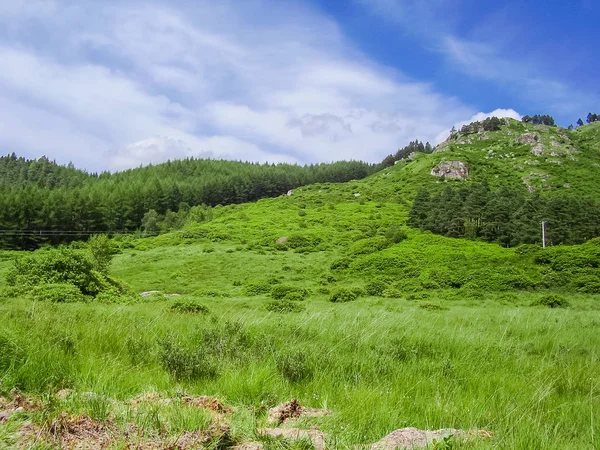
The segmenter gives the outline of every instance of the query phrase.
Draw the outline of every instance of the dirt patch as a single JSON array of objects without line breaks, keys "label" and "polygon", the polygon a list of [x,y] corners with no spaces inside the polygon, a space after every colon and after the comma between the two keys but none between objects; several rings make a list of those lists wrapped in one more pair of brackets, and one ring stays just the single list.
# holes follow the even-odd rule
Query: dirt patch
[{"label": "dirt patch", "polygon": [[41,442],[50,442],[59,447],[72,450],[104,450],[110,448],[119,442],[125,442],[128,448],[139,450],[189,450],[203,448],[207,443],[218,441],[230,446],[229,432],[230,426],[216,422],[207,430],[186,431],[175,437],[168,437],[146,432],[133,424],[127,424],[124,429],[120,429],[110,420],[103,423],[96,421],[85,415],[68,415],[64,413],[44,427],[38,427],[30,423],[23,425],[19,431],[20,438],[18,447],[24,449]]},{"label": "dirt patch", "polygon": [[24,411],[33,411],[38,409],[41,407],[40,403],[36,400],[23,396],[14,390],[11,393],[12,400],[9,400],[3,397],[0,397],[0,423],[7,421],[12,414]]},{"label": "dirt patch", "polygon": [[101,423],[92,419],[86,415],[69,415],[63,413],[51,422],[45,433],[34,433],[38,438],[43,434],[49,435],[54,443],[58,444],[63,448],[67,448],[77,450],[89,450],[104,449],[108,447],[115,433],[114,426],[109,422]]},{"label": "dirt patch", "polygon": [[311,441],[316,450],[325,450],[325,445],[326,435],[317,429],[310,429],[310,430],[295,428],[268,428],[260,430],[261,434],[277,438],[282,438],[290,440],[295,440],[306,439]]},{"label": "dirt patch", "polygon": [[223,414],[225,414],[233,412],[233,408],[225,406],[220,400],[215,397],[209,396],[204,396],[194,397],[184,394],[182,398],[185,405],[187,405],[211,410]]},{"label": "dirt patch", "polygon": [[440,441],[451,436],[458,440],[465,440],[471,438],[491,438],[491,433],[484,430],[472,430],[468,431],[453,429],[442,429],[433,431],[429,430],[420,430],[416,428],[405,428],[394,431],[376,443],[368,447],[372,450],[397,450],[427,448],[432,445],[434,440]]},{"label": "dirt patch", "polygon": [[322,409],[310,408],[303,407],[295,398],[289,402],[280,405],[269,410],[268,420],[270,423],[281,424],[285,424],[290,420],[305,417],[322,417],[331,414],[331,411]]}]

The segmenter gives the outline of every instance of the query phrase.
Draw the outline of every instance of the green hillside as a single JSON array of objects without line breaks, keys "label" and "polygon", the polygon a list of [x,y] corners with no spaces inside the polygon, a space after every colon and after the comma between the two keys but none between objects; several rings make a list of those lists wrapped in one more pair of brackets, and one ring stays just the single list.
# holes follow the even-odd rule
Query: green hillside
[{"label": "green hillside", "polygon": [[[432,169],[446,161],[460,161],[466,163],[469,169],[468,182],[481,182],[486,180],[492,188],[519,188],[550,195],[582,195],[600,198],[600,187],[596,181],[598,170],[600,166],[600,122],[595,122],[572,131],[559,127],[551,127],[521,122],[511,119],[506,119],[499,131],[482,131],[465,134],[458,132],[436,148],[431,155],[415,153],[415,158],[399,161],[395,166],[383,172],[380,177],[389,176],[395,185],[394,193],[404,196],[414,196],[419,188],[433,189],[443,187],[446,183],[461,182],[461,178],[449,179],[431,176]],[[371,179],[372,186],[380,183]]]},{"label": "green hillside", "polygon": [[[457,135],[430,154],[418,154],[363,179],[342,183],[318,183],[294,189],[291,195],[205,209],[206,214],[160,236],[122,235],[33,252],[0,252],[0,397],[0,415],[0,446],[11,448],[79,448],[99,440],[114,448],[237,448],[323,448],[310,436],[323,431],[326,449],[366,448],[396,429],[411,427],[427,430],[453,428],[455,438],[420,448],[449,449],[567,449],[596,448],[600,417],[600,239],[590,239],[582,245],[543,247],[529,244],[508,248],[478,238],[457,239],[407,226],[414,199],[422,188],[441,195],[449,185],[461,189],[487,181],[490,192],[515,190],[526,198],[589,198],[600,201],[593,178],[599,158],[600,122],[569,131],[510,121],[499,130]],[[329,410],[331,414],[269,424],[268,409],[294,398],[307,407]],[[468,165],[469,176],[463,180],[430,175],[442,161],[460,161]],[[543,175],[533,194],[521,179],[535,170]],[[290,427],[301,429],[305,440],[273,438]],[[10,408],[18,397],[15,389],[32,403],[20,412]],[[557,156],[530,153],[540,143]],[[516,142],[526,133],[538,137],[534,144]]]}]

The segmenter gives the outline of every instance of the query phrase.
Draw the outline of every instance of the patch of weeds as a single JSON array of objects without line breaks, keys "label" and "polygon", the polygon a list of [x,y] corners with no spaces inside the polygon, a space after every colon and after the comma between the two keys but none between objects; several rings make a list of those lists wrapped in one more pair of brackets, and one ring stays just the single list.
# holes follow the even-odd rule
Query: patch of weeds
[{"label": "patch of weeds", "polygon": [[454,435],[450,435],[445,437],[444,437],[439,440],[433,438],[432,445],[432,450],[453,450],[457,448],[457,442],[454,437]]},{"label": "patch of weeds", "polygon": [[210,312],[208,307],[202,304],[191,301],[178,301],[171,305],[168,310],[182,313],[207,314]]},{"label": "patch of weeds", "polygon": [[278,372],[287,380],[294,383],[300,382],[308,379],[313,376],[313,370],[307,353],[302,350],[294,350],[280,353],[277,357],[276,364]]},{"label": "patch of weeds", "polygon": [[317,293],[324,295],[329,295],[331,293],[330,289],[323,287],[321,287],[317,289]]},{"label": "patch of weeds", "polygon": [[245,286],[242,291],[244,295],[249,296],[256,296],[260,295],[267,294],[271,291],[271,286],[268,282],[259,282],[251,283]]},{"label": "patch of weeds", "polygon": [[125,345],[129,359],[132,365],[137,365],[149,363],[152,358],[152,354],[153,346],[149,341],[145,339],[142,334],[129,336],[125,341]]},{"label": "patch of weeds", "polygon": [[220,298],[224,297],[226,298],[230,297],[230,294],[214,290],[199,290],[194,292],[194,295],[200,297]]},{"label": "patch of weeds", "polygon": [[282,300],[277,300],[271,301],[267,304],[266,309],[272,312],[283,313],[300,312],[305,310],[305,305],[301,304],[296,301],[288,300],[286,296],[286,298]]},{"label": "patch of weeds", "polygon": [[426,302],[428,303],[424,303],[418,304],[419,308],[424,309],[430,311],[437,311],[445,310],[449,309],[438,304],[432,303],[430,303]]},{"label": "patch of weeds", "polygon": [[211,379],[216,377],[218,373],[218,368],[216,363],[205,350],[203,347],[191,348],[184,347],[183,345],[170,339],[166,339],[158,342],[160,348],[159,355],[159,359],[162,366],[175,380]]}]

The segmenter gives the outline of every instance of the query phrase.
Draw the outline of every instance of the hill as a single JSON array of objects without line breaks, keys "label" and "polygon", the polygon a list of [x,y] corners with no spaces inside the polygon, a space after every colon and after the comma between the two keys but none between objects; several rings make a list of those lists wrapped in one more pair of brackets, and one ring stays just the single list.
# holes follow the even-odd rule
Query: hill
[{"label": "hill", "polygon": [[[490,193],[515,192],[527,199],[597,198],[594,186],[587,184],[593,170],[578,165],[547,163],[554,157],[530,153],[537,146],[515,141],[525,133],[539,133],[543,144],[564,131],[511,123],[485,133],[458,134],[431,154],[418,154],[363,179],[344,183],[316,183],[294,189],[292,195],[208,208],[181,227],[157,236],[117,235],[112,240],[94,238],[91,242],[33,252],[0,252],[0,314],[5,318],[0,332],[0,396],[11,397],[12,403],[0,402],[8,421],[0,421],[0,444],[10,448],[33,442],[82,446],[104,439],[114,445],[173,447],[181,439],[204,439],[202,446],[222,449],[258,441],[263,448],[319,448],[292,438],[323,433],[327,448],[368,447],[397,428],[456,429],[455,436],[433,448],[580,449],[594,446],[594,431],[599,427],[600,339],[596,328],[600,319],[600,240],[592,239],[581,245],[520,245],[514,249],[484,241],[483,237],[453,238],[408,226],[419,192],[428,192],[432,197],[481,187],[484,165],[490,169]],[[573,176],[581,170],[581,178],[570,178],[573,188],[538,189],[532,194],[516,169],[525,160],[538,161],[552,177]],[[596,123],[566,134],[565,160],[572,156],[594,165],[598,131]],[[302,406],[331,411],[317,417],[286,418],[285,423],[269,422],[268,409],[296,398]],[[469,177],[459,180],[430,174],[443,161],[461,161],[469,166]],[[503,140],[516,156],[487,158],[495,140]],[[14,412],[4,405],[23,401],[28,395],[28,411]],[[272,438],[291,427],[290,439]]]},{"label": "hill", "polygon": [[187,159],[115,173],[89,174],[71,167],[60,166],[46,158],[27,160],[13,155],[0,158],[0,247],[30,249],[47,243],[55,244],[83,238],[95,233],[133,232],[141,228],[144,215],[151,211],[157,219],[168,218],[163,231],[168,231],[172,225],[168,223],[180,224],[184,222],[191,207],[202,205],[212,206],[246,202],[279,195],[295,187],[316,182],[339,182],[363,178],[374,171],[374,166],[360,162],[341,162],[304,166],[284,164],[257,164],[228,161]]}]

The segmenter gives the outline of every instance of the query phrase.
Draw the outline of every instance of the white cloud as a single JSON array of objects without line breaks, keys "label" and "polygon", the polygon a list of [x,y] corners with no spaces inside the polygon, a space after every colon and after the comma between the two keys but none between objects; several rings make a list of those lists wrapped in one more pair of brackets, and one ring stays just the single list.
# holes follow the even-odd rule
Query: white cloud
[{"label": "white cloud", "polygon": [[0,20],[9,16],[17,33],[10,39],[0,40],[0,56],[5,70],[0,71],[0,116],[8,119],[1,124],[0,147],[35,157],[43,153],[62,162],[69,160],[93,170],[115,170],[182,157],[195,156],[260,161],[317,162],[351,158],[377,161],[414,138],[433,141],[448,126],[476,112],[459,101],[436,92],[433,86],[409,79],[364,57],[345,40],[335,23],[316,12],[290,3],[284,6],[270,2],[220,2],[198,1],[189,9],[164,2],[145,3],[129,0],[122,2],[43,3],[48,6],[36,15],[40,36],[61,35],[60,43],[39,39],[25,26],[36,11],[14,8],[7,12],[0,8]]}]

